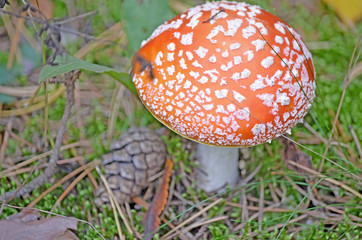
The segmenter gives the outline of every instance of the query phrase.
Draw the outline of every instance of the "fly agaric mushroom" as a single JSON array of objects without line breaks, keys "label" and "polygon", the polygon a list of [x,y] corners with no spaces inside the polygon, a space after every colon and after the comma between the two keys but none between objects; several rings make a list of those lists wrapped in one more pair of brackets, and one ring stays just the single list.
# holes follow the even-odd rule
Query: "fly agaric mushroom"
[{"label": "fly agaric mushroom", "polygon": [[[238,177],[238,149],[229,147],[247,147],[267,142],[288,131],[304,118],[315,95],[315,74],[311,55],[298,33],[282,20],[259,7],[243,3],[222,1],[224,2],[209,2],[190,9],[158,27],[135,55],[132,72],[133,80],[142,101],[155,118],[180,135],[200,143],[197,151],[199,164],[206,175],[198,174],[207,178],[198,182],[199,186],[207,191],[215,190],[226,183],[235,184]],[[217,179],[216,185],[204,186],[213,179]],[[223,171],[226,179],[222,180],[216,175]],[[222,146],[230,148],[217,148],[212,146]],[[208,153],[208,157],[203,157],[204,152]],[[214,172],[208,172],[210,168]],[[215,152],[220,154],[216,157]]]}]

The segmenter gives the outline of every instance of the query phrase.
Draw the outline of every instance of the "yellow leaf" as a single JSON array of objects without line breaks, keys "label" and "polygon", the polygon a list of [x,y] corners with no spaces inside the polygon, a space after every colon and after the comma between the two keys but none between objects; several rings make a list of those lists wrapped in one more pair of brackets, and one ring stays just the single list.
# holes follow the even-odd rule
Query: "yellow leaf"
[{"label": "yellow leaf", "polygon": [[362,1],[360,0],[324,0],[324,2],[332,7],[344,23],[351,26],[352,25],[362,18]]}]

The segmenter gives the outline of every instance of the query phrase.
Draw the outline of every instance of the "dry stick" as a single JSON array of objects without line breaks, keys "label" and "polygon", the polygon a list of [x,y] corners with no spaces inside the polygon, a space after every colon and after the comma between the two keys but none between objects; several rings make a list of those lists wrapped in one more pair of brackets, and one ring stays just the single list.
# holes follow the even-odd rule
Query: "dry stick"
[{"label": "dry stick", "polygon": [[[183,232],[187,232],[197,227],[198,227],[210,224],[211,223],[219,221],[224,221],[228,219],[230,217],[228,216],[219,216],[205,221],[203,220],[201,220],[197,222],[190,225],[183,230]],[[174,239],[180,233],[176,233],[166,238],[169,239]]]},{"label": "dry stick", "polygon": [[30,207],[34,207],[36,203],[40,201],[44,196],[48,194],[52,191],[71,178],[87,168],[93,165],[101,164],[100,163],[99,159],[98,161],[91,162],[78,168],[64,177],[49,188],[43,192],[32,202],[27,206]]},{"label": "dry stick", "polygon": [[2,207],[1,205],[0,214],[1,216],[3,209],[5,205],[6,204],[12,200],[20,190],[25,184],[28,180],[36,168],[37,167],[33,167],[33,168],[30,172],[30,173],[23,182],[18,188],[15,192],[11,197],[7,199],[7,201],[8,202],[3,201],[3,203],[2,200],[0,198],[0,204],[2,202]]},{"label": "dry stick", "polygon": [[54,147],[54,143],[51,132],[50,128],[49,119],[49,105],[48,98],[49,94],[48,91],[49,79],[48,79],[43,82],[44,96],[45,96],[44,101],[44,107],[43,112],[44,120],[43,118],[44,124],[43,129],[44,131],[43,136],[44,146],[47,147],[49,146],[49,142],[50,142],[50,146]]},{"label": "dry stick", "polygon": [[124,203],[126,211],[126,212],[129,217],[130,222],[130,226],[131,226],[133,231],[137,237],[142,238],[140,234],[136,231],[135,227],[134,227],[135,225],[132,212],[131,213],[131,208],[128,202],[126,202]]},{"label": "dry stick", "polygon": [[[259,213],[259,211],[258,213],[259,208],[255,206],[254,208],[256,212],[257,213],[255,213],[249,217],[246,221],[243,221],[238,225],[234,228],[234,231],[239,231],[244,228],[247,224],[248,221],[253,220],[258,217]],[[274,207],[279,206],[282,204],[280,203],[276,203],[274,204],[269,207],[264,209],[264,212],[269,211],[269,209],[273,209]],[[251,209],[253,209],[250,207],[254,207],[252,206],[247,207]],[[243,235],[242,231],[241,234],[242,235]],[[293,210],[288,211],[290,212]],[[283,212],[282,210],[281,212]],[[251,231],[250,229],[249,231]]]},{"label": "dry stick", "polygon": [[307,129],[308,130],[321,141],[325,144],[328,144],[328,140],[323,137],[310,125],[306,122],[303,123],[303,124]]},{"label": "dry stick", "polygon": [[[22,167],[30,164],[38,160],[46,157],[51,155],[53,152],[53,150],[46,152],[33,157],[16,165],[6,169],[6,170],[0,172],[0,178],[5,176],[5,174],[7,174],[13,171]],[[68,149],[72,147],[84,147],[89,146],[89,141],[79,141],[81,142],[77,142],[66,145],[61,147],[60,150],[63,151]]]},{"label": "dry stick", "polygon": [[249,219],[249,214],[247,206],[248,202],[247,201],[246,193],[246,189],[244,186],[241,190],[241,199],[242,205],[241,203],[242,208],[241,221],[247,221],[248,217]]},{"label": "dry stick", "polygon": [[[79,58],[83,58],[92,49],[94,50],[107,45],[112,41],[115,41],[121,37],[123,33],[122,28],[120,23],[117,23],[102,33],[99,37],[94,40],[97,40],[86,45],[75,54],[75,57]],[[33,99],[22,100],[18,101],[22,107],[24,105],[27,107],[22,108],[7,110],[2,110],[2,116],[7,117],[15,115],[20,115],[30,113],[40,109],[45,106],[44,97],[39,97],[41,98],[37,104],[32,105],[24,104]],[[52,92],[48,98],[48,104],[53,102],[65,91],[65,87],[62,86],[56,90],[57,91]]]},{"label": "dry stick", "polygon": [[21,98],[28,97],[32,97],[37,90],[38,88],[38,86],[27,86],[23,87],[19,86],[14,87],[6,86],[0,86],[0,93],[16,97],[23,97]]},{"label": "dry stick", "polygon": [[66,86],[67,96],[66,104],[61,123],[60,127],[58,131],[53,153],[53,154],[50,158],[47,168],[44,170],[42,174],[33,179],[30,183],[26,184],[17,192],[17,190],[11,191],[4,194],[0,199],[9,199],[13,196],[22,196],[41,186],[47,182],[58,170],[57,163],[60,154],[60,150],[63,139],[66,129],[66,125],[71,113],[71,109],[73,104],[74,98],[74,82],[78,79],[80,71],[76,71],[71,73],[66,74],[64,81]]},{"label": "dry stick", "polygon": [[308,172],[317,176],[317,177],[324,178],[322,179],[331,183],[341,187],[353,194],[361,199],[362,199],[362,194],[361,194],[355,190],[343,183],[325,175],[318,172],[314,170],[308,168],[295,162],[289,160],[287,164],[291,164]]},{"label": "dry stick", "polygon": [[[146,201],[138,196],[134,197],[132,197],[132,201],[139,205],[143,206],[146,210],[148,209],[149,205]],[[176,228],[175,227],[173,224],[164,217],[163,218],[162,214],[160,218],[162,222],[166,224],[172,229]],[[176,233],[180,235],[183,238],[187,238],[183,233],[178,230],[176,230]],[[164,210],[163,215],[165,212]],[[166,208],[165,209],[166,211]]]},{"label": "dry stick", "polygon": [[[2,177],[6,177],[17,176],[17,175],[33,171],[33,170],[35,167],[26,167],[28,168],[23,168],[16,170],[12,172],[6,173],[8,174],[3,174]],[[41,169],[46,167],[46,164],[39,164],[41,165],[37,165],[36,168],[37,169]]]},{"label": "dry stick", "polygon": [[[276,203],[270,206],[273,206],[271,207],[267,207],[263,209],[264,212],[268,212],[283,213],[288,213],[293,211],[289,209],[279,208],[274,208],[275,204],[279,204],[281,203]],[[233,207],[244,208],[244,206],[241,204],[235,203],[228,201],[226,201],[225,204]],[[253,211],[259,211],[259,207],[258,206],[254,206],[251,205],[247,206],[246,205],[246,209]]]},{"label": "dry stick", "polygon": [[[39,147],[32,143],[22,138],[16,134],[10,129],[8,127],[7,132],[9,133],[10,137],[14,138],[13,139],[18,141],[24,144],[25,145],[29,146],[29,147],[37,149],[37,151],[43,152],[44,150],[43,148]],[[0,161],[1,163],[1,159]]]},{"label": "dry stick", "polygon": [[[346,215],[345,211],[344,211],[340,209],[334,208],[336,207],[325,205],[327,206],[323,206],[327,209],[331,211],[335,212],[339,214],[343,217],[345,215]],[[353,220],[358,222],[362,222],[362,218],[360,218],[356,216],[351,214],[347,214],[347,216]]]},{"label": "dry stick", "polygon": [[[24,26],[25,21],[26,20],[22,18],[18,18],[16,23],[15,30],[15,34],[11,43],[9,56],[7,64],[7,68],[8,70],[12,68],[14,61],[14,57],[18,49],[18,47],[20,40],[21,33]],[[26,12],[22,12],[21,15],[26,16]],[[21,62],[21,59],[18,59],[19,62]]]},{"label": "dry stick", "polygon": [[[175,226],[169,221],[164,217],[162,217],[160,218],[163,223],[167,224],[167,226],[168,226],[172,229],[176,228],[176,226]],[[180,230],[176,230],[174,234],[180,235],[180,239],[185,240],[185,239],[189,239],[191,238],[187,236]]]},{"label": "dry stick", "polygon": [[[249,219],[249,214],[247,206],[246,188],[247,187],[242,187],[241,190],[241,199],[243,208],[242,209],[241,221],[247,221],[248,217]],[[242,186],[247,184],[250,180],[251,181],[261,168],[261,164],[259,164],[251,174],[250,174],[238,184],[238,186]]]},{"label": "dry stick", "polygon": [[242,179],[240,183],[239,182],[237,186],[241,186],[245,185],[250,181],[251,181],[261,168],[262,164],[259,164],[253,171],[253,172],[249,174],[246,178]]},{"label": "dry stick", "polygon": [[259,226],[258,227],[259,231],[262,231],[262,223],[264,211],[264,184],[261,178],[260,179],[260,183],[261,183],[260,187],[260,191],[259,206],[259,210],[258,208],[259,212],[258,221]]},{"label": "dry stick", "polygon": [[354,140],[359,154],[359,158],[362,159],[362,150],[361,145],[359,141],[358,137],[352,126],[353,125],[349,125],[349,129],[352,136]]},{"label": "dry stick", "polygon": [[122,25],[118,22],[109,28],[97,37],[94,42],[91,42],[79,50],[75,55],[75,57],[80,58],[82,58],[86,56],[92,49],[94,50],[100,48],[104,46],[109,45],[110,41],[115,41],[123,36],[123,34]]},{"label": "dry stick", "polygon": [[110,115],[108,119],[107,139],[109,141],[111,141],[113,139],[114,131],[116,123],[117,117],[117,113],[119,112],[119,108],[122,101],[124,89],[125,87],[118,82],[116,83],[116,87],[114,90],[112,94],[110,105],[111,111],[110,110]]},{"label": "dry stick", "polygon": [[[325,204],[315,199],[315,198],[313,194],[315,189],[317,188],[313,188],[311,192],[310,190],[310,185],[312,185],[314,184],[311,182],[309,183],[308,188],[310,194],[309,194],[306,192],[300,187],[287,175],[283,176],[286,178],[287,182],[289,182],[302,196],[306,196],[307,200],[305,204],[300,203],[299,209],[300,208],[305,208],[306,210],[311,200],[315,206],[321,205]],[[302,200],[298,195],[298,201],[301,202]]]},{"label": "dry stick", "polygon": [[[300,216],[293,219],[289,221],[289,223],[293,223],[298,222],[308,217],[310,215],[306,214],[304,214]],[[284,223],[280,223],[282,224],[278,224],[274,226],[271,226],[265,230],[269,232],[275,230],[273,229],[278,229],[283,227],[284,225]],[[248,237],[254,237],[258,235],[259,234],[261,233],[255,232],[253,233]]]},{"label": "dry stick", "polygon": [[[94,188],[93,190],[98,189],[99,186],[97,182],[91,172],[90,171],[87,175],[89,178]],[[78,158],[78,162],[82,167],[85,164],[84,157]],[[73,153],[77,158],[78,154],[76,150],[77,149],[72,148],[71,151],[72,149],[72,155]]]},{"label": "dry stick", "polygon": [[[355,55],[358,48],[359,43],[362,37],[362,34],[360,34],[359,39],[358,39],[356,44],[351,58],[350,61],[348,70],[344,87],[342,94],[337,111],[336,115],[335,116],[330,134],[328,141],[328,143],[325,149],[322,160],[320,166],[319,164],[318,172],[321,172],[322,169],[324,164],[325,158],[330,147],[330,143],[332,139],[333,135],[336,131],[336,126],[340,113],[344,99],[348,85],[349,85],[351,73],[352,65],[353,64]],[[355,62],[359,59],[357,58],[356,57]]]},{"label": "dry stick", "polygon": [[270,184],[269,182],[268,186],[270,193],[270,194],[272,198],[275,203],[280,201],[279,200],[279,199],[276,195],[275,190],[274,192],[274,188],[271,182]]},{"label": "dry stick", "polygon": [[[306,122],[303,123],[304,127],[305,127],[318,139],[322,142],[327,145],[328,144],[328,140],[324,138],[315,130],[314,130],[312,126],[311,126]],[[331,145],[344,147],[350,149],[352,148],[347,144],[343,143],[340,143],[336,141],[333,141],[329,144]],[[344,158],[344,156],[340,151],[336,150],[336,152],[339,156],[343,156],[340,158]]]},{"label": "dry stick", "polygon": [[112,197],[111,199],[110,197],[110,201],[114,217],[116,223],[117,229],[119,236],[120,239],[123,240],[125,239],[125,236],[123,235],[119,220],[117,214],[117,210],[115,206],[115,202],[116,200]]},{"label": "dry stick", "polygon": [[[334,142],[336,146],[337,146],[339,151],[336,151],[336,152],[340,157],[342,159],[345,161],[347,161],[347,154],[344,154],[343,149],[342,151],[341,147],[346,147],[349,154],[349,156],[348,160],[352,162],[355,165],[357,165],[354,154],[351,147],[347,145],[350,140],[349,137],[346,136],[346,134],[343,129],[341,122],[337,118],[336,125],[337,129],[336,130],[336,140],[337,141],[333,142],[331,140],[330,145],[333,145]],[[331,117],[331,118],[335,118],[336,115],[335,115],[334,111],[330,109],[328,112]],[[343,141],[344,142],[341,142],[339,137],[338,135],[338,133]]]},{"label": "dry stick", "polygon": [[54,211],[55,208],[60,205],[61,202],[69,193],[75,186],[79,181],[80,181],[94,169],[95,167],[96,166],[92,165],[81,173],[63,192],[58,198],[56,202],[53,206],[51,210],[52,211]]},{"label": "dry stick", "polygon": [[292,139],[284,135],[283,136],[284,138],[292,142],[300,147],[305,149],[319,156],[325,160],[326,160],[337,166],[347,172],[349,172],[349,174],[353,176],[357,179],[359,179],[359,177],[355,174],[351,172],[347,169],[341,165],[322,155],[315,151]]},{"label": "dry stick", "polygon": [[133,232],[129,224],[127,219],[119,205],[117,201],[116,202],[116,198],[113,193],[113,192],[109,186],[108,182],[97,166],[96,169],[100,176],[102,181],[104,184],[108,193],[110,200],[110,201],[114,200],[115,206],[119,213],[127,230],[130,234],[133,234]]},{"label": "dry stick", "polygon": [[[7,32],[8,36],[10,40],[10,42],[13,42],[15,39],[15,35],[16,29],[14,29],[12,22],[10,18],[10,17],[5,14],[2,14],[2,18],[4,23],[4,26]],[[15,52],[17,60],[20,62],[21,62],[22,56],[21,52],[18,48]],[[3,13],[8,12],[3,10],[2,10]]]},{"label": "dry stick", "polygon": [[[7,131],[5,131],[3,139],[0,150],[0,164],[3,165],[1,164],[5,155],[5,152],[9,138],[9,132]],[[6,127],[6,129],[10,129],[11,131],[13,120],[13,116],[8,123]]]},{"label": "dry stick", "polygon": [[[344,142],[347,143],[349,142],[349,140],[344,131],[340,121],[338,120],[340,119],[337,119],[336,124],[336,126],[341,137]],[[332,109],[328,109],[328,114],[329,114],[331,118],[335,118],[336,116],[333,110]]]},{"label": "dry stick", "polygon": [[3,202],[3,206],[5,206],[16,209],[27,210],[31,210],[48,214],[60,217],[67,219],[70,219],[87,224],[104,240],[106,239],[101,235],[101,234],[93,225],[93,224],[87,221],[73,217],[69,217],[58,214],[44,210],[39,209],[31,207],[21,207],[8,204]]},{"label": "dry stick", "polygon": [[169,236],[174,232],[190,222],[201,215],[206,212],[213,207],[218,204],[222,201],[222,198],[220,198],[208,206],[204,208],[200,211],[194,215],[185,220],[176,227],[160,238],[160,240],[163,240],[168,239]]},{"label": "dry stick", "polygon": [[[83,120],[81,116],[80,117],[81,109],[81,95],[80,91],[79,84],[76,84],[75,93],[75,100],[76,118],[76,122],[78,130],[83,128]],[[84,131],[81,130],[80,133],[81,138],[84,138]]]},{"label": "dry stick", "polygon": [[[307,192],[306,192],[300,187],[287,175],[285,175],[286,182],[290,183],[290,185],[294,187],[299,193],[301,193],[302,196],[306,196],[307,194]],[[298,201],[301,201],[300,197],[298,195]]]},{"label": "dry stick", "polygon": [[[83,126],[83,121],[81,115],[80,117],[81,107],[80,93],[79,84],[76,83],[75,92],[75,100],[76,118],[76,122],[78,129],[81,129],[80,134],[80,138],[83,139],[84,139],[84,131],[82,130]],[[88,176],[94,188],[93,187],[93,191],[99,187],[97,182],[91,172],[86,176]],[[74,156],[78,157],[78,160],[77,160],[80,165],[84,165],[85,164],[84,159],[84,157],[80,157],[79,159],[77,151],[73,148],[71,150]]]},{"label": "dry stick", "polygon": [[67,159],[58,160],[57,163],[59,165],[66,164],[82,160],[84,160],[84,157],[82,156],[78,156],[76,157],[75,157]]},{"label": "dry stick", "polygon": [[[260,198],[253,197],[252,195],[248,195],[247,198],[250,202],[260,203],[258,202],[260,202]],[[271,205],[275,204],[275,202],[267,200],[264,199],[264,205],[266,204]]]},{"label": "dry stick", "polygon": [[[23,108],[20,108],[8,110],[4,110],[2,114],[3,117],[16,116],[30,113],[40,109],[44,107],[46,102],[42,101],[33,105],[27,106]],[[65,87],[63,86],[56,90],[57,91],[52,92],[48,98],[48,104],[49,104],[55,101],[58,97],[62,95],[65,89]]]}]

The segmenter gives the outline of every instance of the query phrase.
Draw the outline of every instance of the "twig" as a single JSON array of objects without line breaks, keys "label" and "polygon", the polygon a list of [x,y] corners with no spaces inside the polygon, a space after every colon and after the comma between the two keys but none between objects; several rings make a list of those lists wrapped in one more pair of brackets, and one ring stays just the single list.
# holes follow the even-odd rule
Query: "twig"
[{"label": "twig", "polygon": [[47,167],[42,174],[35,178],[29,183],[21,187],[21,189],[16,190],[5,193],[3,196],[0,196],[0,200],[3,199],[9,199],[13,197],[24,196],[24,195],[45,184],[58,170],[57,163],[60,154],[60,150],[63,139],[66,129],[66,125],[68,120],[70,116],[71,110],[74,100],[74,82],[78,79],[80,72],[78,71],[74,71],[66,74],[65,75],[64,83],[66,87],[67,96],[67,100],[60,127],[58,131],[56,140],[53,152],[53,154],[50,159]]},{"label": "twig", "polygon": [[[133,234],[132,228],[131,228],[125,215],[120,207],[120,206],[116,200],[116,198],[114,195],[112,190],[109,185],[107,180],[101,172],[99,168],[97,166],[96,168],[97,172],[98,172],[103,183],[106,188],[107,192],[110,199],[111,205],[113,200],[115,202],[113,202],[115,206],[112,205],[112,208],[116,208],[119,213],[127,230],[130,234]],[[115,214],[115,218],[117,217]]]},{"label": "twig", "polygon": [[[111,205],[113,213],[117,228],[118,234],[120,239],[123,240],[125,239],[125,236],[123,235],[119,220],[118,216],[117,215],[117,209],[115,205],[116,204],[116,200],[113,196],[109,198]],[[107,188],[107,192],[109,190],[111,190]]]},{"label": "twig", "polygon": [[[308,214],[304,214],[302,215],[297,217],[289,221],[289,223],[295,223],[300,221],[308,217]],[[266,231],[271,232],[275,230],[276,229],[283,228],[284,224],[282,223],[280,224],[276,224],[278,225],[272,226],[267,228]],[[252,234],[248,236],[250,237],[254,237],[258,235],[259,234],[260,234],[259,232],[255,232],[253,233]]]},{"label": "twig", "polygon": [[362,150],[361,145],[359,141],[358,137],[352,126],[353,125],[349,125],[349,129],[352,136],[354,140],[359,154],[359,158],[362,159]]},{"label": "twig", "polygon": [[270,183],[268,185],[270,193],[271,196],[274,202],[279,202],[278,196],[277,198],[275,191],[274,190],[274,189],[273,185]]},{"label": "twig", "polygon": [[321,141],[325,144],[327,145],[328,144],[328,140],[323,137],[310,125],[306,122],[303,123],[304,127],[305,127],[315,136]]},{"label": "twig", "polygon": [[337,111],[336,115],[335,116],[330,134],[328,139],[328,143],[323,154],[323,157],[318,169],[320,173],[322,169],[324,164],[325,158],[327,154],[330,147],[330,143],[334,134],[336,133],[336,127],[337,123],[344,99],[346,93],[347,87],[348,87],[351,75],[352,65],[355,65],[358,59],[358,56],[355,60],[355,56],[358,48],[359,42],[360,42],[362,38],[362,34],[360,34],[360,35],[355,46],[349,65],[348,71],[346,76],[344,88],[342,94]]},{"label": "twig", "polygon": [[341,165],[333,161],[325,156],[324,156],[313,150],[288,137],[284,135],[282,135],[284,138],[292,142],[300,147],[305,149],[321,157],[322,157],[323,160],[326,160],[342,169],[347,172],[353,176],[357,179],[359,179],[359,177],[355,174],[351,172]]},{"label": "twig", "polygon": [[260,194],[259,203],[259,207],[258,211],[259,209],[258,224],[259,225],[258,227],[260,232],[262,231],[262,227],[264,211],[264,185],[263,180],[264,179],[260,178]]},{"label": "twig", "polygon": [[288,161],[288,163],[296,166],[303,169],[304,170],[321,178],[331,183],[341,187],[353,194],[361,199],[362,199],[362,194],[343,183],[325,175],[320,173],[316,171],[305,167],[297,163],[292,161]]},{"label": "twig", "polygon": [[64,190],[60,197],[59,196],[56,202],[53,206],[51,210],[52,211],[54,211],[57,206],[60,206],[61,202],[69,193],[75,186],[79,181],[80,181],[94,169],[95,167],[96,166],[92,165],[90,167],[85,170]]},{"label": "twig", "polygon": [[242,186],[246,185],[249,181],[251,181],[261,168],[262,164],[259,164],[254,170],[254,171],[245,178],[240,181],[241,182],[236,185],[238,186]]},{"label": "twig", "polygon": [[[21,35],[22,29],[23,29],[25,20],[20,18],[18,18],[15,27],[15,33],[12,41],[11,42],[10,51],[8,60],[7,64],[7,68],[9,71],[12,67],[14,62],[14,58],[18,49]],[[27,14],[24,12],[23,12],[20,14],[24,16]],[[21,59],[18,59],[19,63]]]},{"label": "twig", "polygon": [[[292,211],[293,210],[282,208],[278,208],[274,206],[278,205],[282,205],[281,204],[280,202],[276,203],[275,203],[272,205],[263,209],[264,212],[284,213],[288,213]],[[234,203],[229,201],[225,201],[225,204],[229,206],[240,208],[244,208],[244,206],[242,204]],[[245,208],[252,211],[259,211],[259,206],[247,205]],[[249,220],[245,220],[245,222],[247,221]]]},{"label": "twig", "polygon": [[161,240],[170,239],[169,236],[174,232],[182,227],[193,220],[209,210],[210,209],[218,204],[222,201],[222,198],[220,198],[214,202],[203,209],[187,219],[181,223],[175,228],[170,231],[166,234],[160,238]]},{"label": "twig", "polygon": [[58,160],[57,163],[59,165],[66,164],[78,161],[83,161],[84,159],[84,157],[82,156],[79,156],[75,157],[67,159]]},{"label": "twig", "polygon": [[[221,221],[225,222],[229,217],[230,216],[219,216],[208,220],[204,220],[204,219],[194,223],[190,225],[183,230],[183,232],[187,232],[195,228],[202,226],[207,226],[212,223],[214,222]],[[172,235],[168,238],[171,239],[171,238],[173,239],[178,235],[180,234],[178,233],[176,233]]]},{"label": "twig", "polygon": [[[21,168],[16,170],[12,172],[6,173],[8,174],[3,174],[2,177],[7,177],[16,176],[20,174],[33,171],[33,169],[35,169],[34,165],[33,167]],[[46,167],[46,165],[45,164],[41,164],[36,166],[36,169],[41,169]]]},{"label": "twig", "polygon": [[[40,147],[39,147],[32,143],[22,138],[16,134],[9,128],[6,129],[9,134],[13,139],[18,141],[32,148],[35,148],[37,151],[44,152],[44,149]],[[1,159],[0,157],[0,161],[1,163]]]},{"label": "twig", "polygon": [[[259,207],[255,206],[248,206],[245,208],[252,209],[254,210],[252,211],[257,211],[247,219],[243,221],[239,221],[242,222],[234,228],[234,231],[239,231],[245,227],[249,221],[253,220],[259,216],[259,211],[258,213]],[[278,207],[283,203],[276,203],[264,209],[264,213],[265,212],[269,211],[272,212],[274,211],[272,209],[276,207]],[[273,212],[282,212],[283,212],[283,210],[278,208],[278,210]],[[245,207],[243,206],[242,206],[243,208]],[[241,235],[243,234],[242,232]]]},{"label": "twig", "polygon": [[[8,142],[9,136],[10,135],[8,131],[5,131],[3,139],[0,150],[0,165],[2,165],[2,162],[4,158],[5,154],[5,150],[7,146]],[[11,130],[13,121],[13,116],[9,121],[6,127],[7,130]]]},{"label": "twig", "polygon": [[75,170],[64,177],[55,184],[43,192],[32,202],[27,206],[30,207],[34,207],[36,203],[40,201],[44,196],[48,194],[55,189],[68,180],[87,168],[91,166],[92,166],[96,165],[100,163],[99,159],[98,161],[91,162],[76,169]]},{"label": "twig", "polygon": [[[46,152],[30,158],[29,159],[18,164],[14,166],[8,168],[0,172],[0,178],[5,176],[9,173],[15,170],[30,164],[38,160],[46,157],[51,155],[53,153],[52,149],[51,151]],[[73,147],[88,146],[89,146],[89,141],[79,141],[81,142],[77,142],[66,145],[60,148],[62,149],[59,150],[63,151]],[[1,197],[0,199],[1,201]]]},{"label": "twig", "polygon": [[[143,206],[146,210],[149,208],[149,204],[144,200],[141,198],[137,196],[136,197],[132,197],[132,201],[139,205]],[[173,224],[164,217],[161,214],[160,220],[172,229],[176,228],[175,227]],[[180,235],[181,239],[190,239],[181,232],[183,231],[176,230],[176,233],[174,234]],[[174,177],[173,179],[175,179]],[[141,238],[140,236],[139,238]]]},{"label": "twig", "polygon": [[217,16],[218,15],[223,12],[225,12],[225,9],[223,8],[221,8],[218,12],[213,15],[207,20],[206,20],[201,23],[207,23],[215,19]]}]

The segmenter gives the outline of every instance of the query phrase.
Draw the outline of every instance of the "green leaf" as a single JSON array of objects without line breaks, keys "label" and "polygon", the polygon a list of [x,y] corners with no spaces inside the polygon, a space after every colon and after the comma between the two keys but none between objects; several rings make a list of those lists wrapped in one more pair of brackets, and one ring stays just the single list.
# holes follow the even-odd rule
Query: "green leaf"
[{"label": "green leaf", "polygon": [[50,66],[52,65],[48,65],[44,66],[39,75],[39,82],[41,82],[47,79],[78,69],[90,71],[98,73],[103,73],[110,72],[119,73],[120,71],[115,69],[100,65],[87,62],[69,55],[68,54],[64,54],[62,55],[57,57],[54,62],[57,65]]},{"label": "green leaf", "polygon": [[108,75],[125,86],[126,87],[134,94],[137,96],[138,96],[137,90],[136,89],[129,74],[124,72],[120,73],[111,72],[107,72]]},{"label": "green leaf", "polygon": [[17,76],[19,72],[18,70],[9,70],[4,66],[1,65],[0,68],[0,85],[7,85],[7,84],[15,81]]},{"label": "green leaf", "polygon": [[12,103],[14,100],[14,98],[10,96],[4,94],[0,94],[0,103]]},{"label": "green leaf", "polygon": [[138,50],[142,41],[147,39],[156,28],[167,20],[171,19],[174,15],[169,5],[167,0],[144,0],[140,1],[134,0],[124,0],[122,9],[122,13],[129,44],[132,50]]}]

